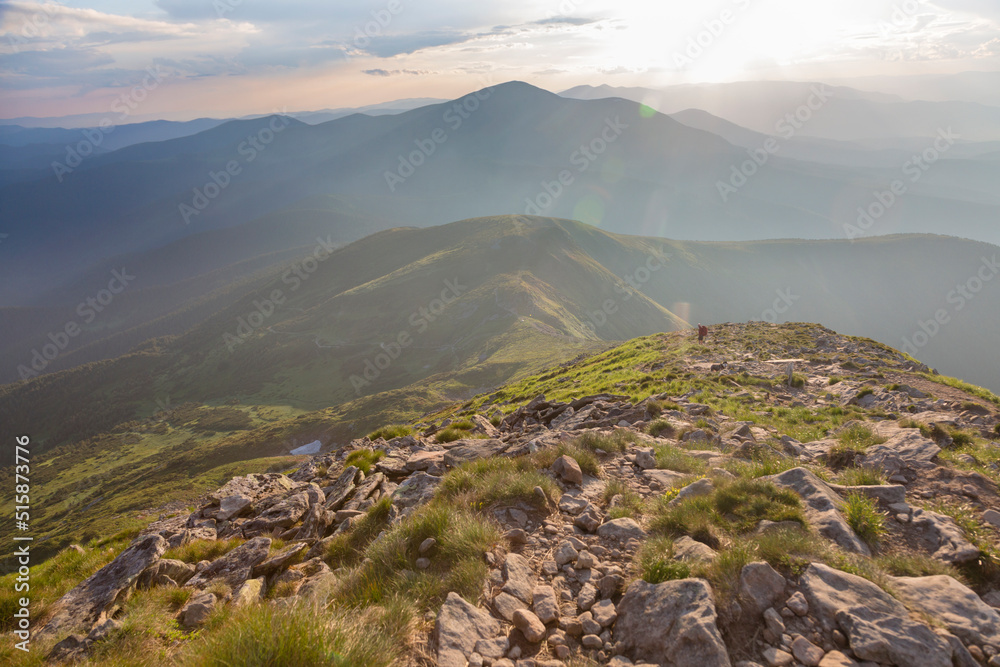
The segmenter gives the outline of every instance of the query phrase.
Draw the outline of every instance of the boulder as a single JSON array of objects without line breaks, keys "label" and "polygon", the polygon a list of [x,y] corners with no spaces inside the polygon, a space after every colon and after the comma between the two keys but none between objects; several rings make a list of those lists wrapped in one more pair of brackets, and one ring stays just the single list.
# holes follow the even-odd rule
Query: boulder
[{"label": "boulder", "polygon": [[444,450],[439,451],[419,451],[412,454],[406,461],[406,470],[412,472],[420,470],[426,470],[429,468],[440,465],[444,462]]},{"label": "boulder", "polygon": [[783,576],[772,568],[767,562],[760,561],[747,564],[742,568],[739,583],[739,597],[741,606],[751,614],[759,615],[772,606],[783,596],[786,582]]},{"label": "boulder", "polygon": [[928,510],[914,511],[910,525],[912,530],[917,534],[934,557],[948,563],[958,564],[976,561],[980,555],[979,549],[966,539],[962,531],[951,517]]},{"label": "boulder", "polygon": [[310,505],[309,496],[304,492],[294,494],[272,506],[244,525],[244,533],[269,533],[276,528],[288,528],[297,522],[305,513]]},{"label": "boulder", "polygon": [[1000,613],[984,602],[971,590],[948,575],[936,575],[921,577],[897,577],[892,580],[892,585],[899,598],[913,607],[940,621],[966,644],[982,645],[987,644],[1000,647]]},{"label": "boulder", "polygon": [[866,606],[878,612],[899,616],[907,616],[907,610],[901,603],[871,582],[861,577],[840,571],[821,563],[811,563],[800,578],[800,589],[808,604],[811,618],[828,633],[838,628],[835,617],[838,610],[859,606]]},{"label": "boulder", "polygon": [[441,479],[422,471],[418,471],[410,475],[400,483],[391,496],[393,505],[403,510],[408,510],[425,503],[432,498]]},{"label": "boulder", "polygon": [[935,633],[929,626],[910,619],[907,615],[888,614],[865,606],[855,606],[836,612],[836,622],[847,638],[852,651],[858,659],[890,665],[919,665],[923,667],[952,667],[953,650],[948,640]]},{"label": "boulder", "polygon": [[239,607],[249,605],[258,602],[263,599],[265,588],[265,578],[257,578],[244,581],[232,594],[231,604],[235,607]]},{"label": "boulder", "polygon": [[287,546],[282,549],[276,554],[253,567],[251,577],[266,577],[286,568],[294,560],[308,550],[309,545],[300,541]]},{"label": "boulder", "polygon": [[325,509],[331,511],[336,511],[341,507],[347,498],[355,489],[355,482],[359,472],[358,468],[354,466],[349,466],[342,471],[332,486],[325,490],[326,499],[325,504]]},{"label": "boulder", "polygon": [[188,582],[188,586],[199,589],[203,589],[213,581],[220,580],[228,585],[231,589],[235,589],[252,576],[253,567],[262,562],[267,558],[271,542],[269,537],[256,537],[241,545],[214,561],[202,570]]},{"label": "boulder", "polygon": [[486,612],[470,604],[455,592],[450,592],[444,602],[436,620],[435,629],[437,644],[437,664],[441,667],[466,667],[468,656],[474,652],[478,641],[494,639],[500,630],[500,624]]},{"label": "boulder", "polygon": [[157,534],[139,537],[110,563],[99,570],[67,593],[53,605],[54,612],[51,618],[39,632],[39,636],[44,637],[70,628],[83,627],[90,628],[104,614],[112,614],[128,596],[140,575],[158,560],[167,549],[167,541]]},{"label": "boulder", "polygon": [[583,481],[583,473],[577,461],[573,458],[567,455],[563,455],[555,460],[551,467],[552,472],[565,482],[571,484],[579,486]]},{"label": "boulder", "polygon": [[285,475],[276,473],[268,473],[264,474],[254,474],[233,478],[222,487],[207,496],[218,504],[225,498],[235,496],[242,496],[250,498],[254,502],[273,495],[284,495],[294,487],[295,483]]},{"label": "boulder", "polygon": [[526,609],[519,609],[514,613],[512,621],[514,626],[521,631],[525,638],[532,643],[539,643],[545,636],[545,626],[534,613]]},{"label": "boulder", "polygon": [[654,584],[638,580],[630,585],[618,606],[618,618],[614,628],[614,637],[620,643],[623,653],[637,660],[680,667],[729,667],[731,663],[716,623],[716,612],[711,589],[706,581],[698,579],[683,579]]},{"label": "boulder", "polygon": [[624,543],[631,539],[645,539],[646,533],[639,525],[636,521],[630,518],[620,518],[605,522],[597,530],[598,536],[605,539]]},{"label": "boulder", "polygon": [[702,478],[684,487],[678,492],[677,496],[668,503],[670,505],[675,505],[687,499],[710,494],[714,489],[714,485],[711,479],[707,478]]},{"label": "boulder", "polygon": [[543,623],[549,623],[557,620],[560,614],[558,599],[552,586],[544,585],[539,585],[534,588],[533,593],[533,604],[534,612]]},{"label": "boulder", "polygon": [[220,502],[220,508],[216,515],[217,521],[227,521],[240,515],[252,505],[252,499],[248,495],[242,494],[237,494],[222,498]]},{"label": "boulder", "polygon": [[762,477],[762,480],[770,481],[777,486],[794,490],[802,498],[806,517],[821,535],[833,541],[846,550],[867,556],[871,555],[870,549],[853,531],[839,511],[844,505],[844,500],[828,485],[813,473],[805,468],[794,468],[777,475]]},{"label": "boulder", "polygon": [[532,603],[536,577],[529,563],[524,557],[514,553],[508,553],[505,559],[503,570],[506,582],[502,590],[528,604]]},{"label": "boulder", "polygon": [[899,429],[891,432],[886,442],[869,447],[863,456],[856,461],[859,466],[871,467],[882,471],[890,478],[900,474],[909,473],[911,477],[915,476],[917,471],[934,467],[936,463],[935,459],[941,450],[935,442],[923,436],[918,429]]},{"label": "boulder", "polygon": [[691,561],[713,561],[718,554],[712,548],[685,535],[677,538],[673,542],[673,557],[678,560]]},{"label": "boulder", "polygon": [[216,606],[218,601],[217,597],[212,593],[205,593],[192,597],[182,608],[177,615],[177,619],[180,625],[184,630],[191,631],[202,625]]},{"label": "boulder", "polygon": [[497,457],[507,449],[508,444],[498,439],[460,439],[450,444],[450,448],[444,453],[444,462],[446,466],[454,467],[468,461]]}]

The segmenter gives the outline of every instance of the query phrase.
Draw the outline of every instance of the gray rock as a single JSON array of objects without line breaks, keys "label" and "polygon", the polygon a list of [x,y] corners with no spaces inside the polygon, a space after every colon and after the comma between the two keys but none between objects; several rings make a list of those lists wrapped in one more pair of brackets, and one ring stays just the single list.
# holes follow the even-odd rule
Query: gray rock
[{"label": "gray rock", "polygon": [[707,478],[702,478],[684,487],[679,491],[677,496],[668,503],[670,505],[675,505],[687,499],[710,494],[714,489],[714,485],[711,479]]},{"label": "gray rock", "polygon": [[188,586],[199,589],[203,589],[213,581],[220,580],[234,589],[251,577],[253,567],[264,561],[267,557],[272,539],[265,537],[255,537],[234,549],[211,563],[188,582]]},{"label": "gray rock", "polygon": [[224,521],[237,517],[251,506],[252,500],[249,496],[241,494],[224,497],[220,502],[220,509],[216,514],[217,521]]},{"label": "gray rock", "polygon": [[133,587],[141,574],[157,561],[167,549],[167,541],[161,536],[154,534],[138,538],[110,563],[99,570],[67,593],[53,605],[54,614],[38,633],[39,637],[50,636],[70,628],[83,627],[90,628],[104,613],[111,615]]},{"label": "gray rock", "polygon": [[760,478],[772,482],[777,486],[794,490],[803,500],[803,509],[808,521],[825,537],[832,540],[844,549],[867,556],[871,555],[869,548],[853,531],[839,511],[844,505],[844,500],[822,480],[809,470],[802,468],[795,468],[776,475]]},{"label": "gray rock", "polygon": [[545,636],[545,626],[534,613],[526,609],[519,609],[514,613],[512,621],[514,626],[519,629],[528,641],[532,643],[539,643]]},{"label": "gray rock", "polygon": [[840,651],[835,650],[827,653],[819,663],[819,667],[858,667],[858,663]]},{"label": "gray rock", "polygon": [[495,661],[502,658],[509,651],[509,639],[504,636],[491,639],[482,639],[476,642],[474,651],[484,657]]},{"label": "gray rock", "polygon": [[292,495],[269,508],[247,523],[243,528],[245,535],[252,532],[261,533],[269,533],[276,528],[288,528],[298,521],[305,513],[310,506],[309,497],[306,493],[302,492]]},{"label": "gray rock", "polygon": [[828,634],[837,628],[836,615],[837,611],[857,606],[866,606],[876,611],[886,614],[905,617],[909,614],[904,606],[873,583],[860,577],[837,570],[821,563],[811,563],[800,579],[800,588],[808,603],[811,618]]},{"label": "gray rock", "polygon": [[772,647],[763,650],[763,656],[770,667],[790,667],[794,662],[794,657],[786,651]]},{"label": "gray rock", "polygon": [[209,498],[215,502],[220,502],[225,498],[233,496],[244,496],[250,498],[253,503],[274,495],[283,495],[295,487],[295,482],[284,475],[276,473],[268,473],[266,474],[253,474],[233,478],[222,487],[215,491],[208,494]]},{"label": "gray rock", "polygon": [[303,542],[299,542],[286,546],[273,556],[254,566],[251,573],[253,578],[270,576],[279,571],[284,569],[294,560],[308,550],[309,545]]},{"label": "gray rock", "polygon": [[645,470],[643,476],[651,482],[654,482],[664,489],[669,489],[679,485],[687,479],[689,475],[668,470],[656,469]]},{"label": "gray rock", "polygon": [[536,577],[529,563],[524,557],[514,553],[508,553],[505,559],[504,566],[504,575],[506,582],[502,590],[528,604],[532,603]]},{"label": "gray rock", "polygon": [[646,537],[646,533],[639,525],[636,521],[630,518],[621,518],[608,521],[601,525],[597,531],[598,536],[605,539],[624,543],[631,539],[637,539],[641,540]]},{"label": "gray rock", "polygon": [[408,510],[428,502],[433,496],[441,479],[422,471],[413,473],[401,482],[392,495],[392,502],[394,506],[404,510]]},{"label": "gray rock", "polygon": [[557,597],[553,588],[547,585],[539,585],[534,588],[533,593],[533,608],[535,613],[543,623],[550,623],[558,619],[560,611]]},{"label": "gray rock", "polygon": [[561,511],[572,516],[578,515],[590,506],[590,502],[585,498],[576,493],[566,493],[561,496],[558,502],[558,506]]},{"label": "gray rock", "polygon": [[602,600],[593,604],[590,610],[594,620],[603,628],[607,628],[613,625],[617,618],[617,612],[615,606],[611,600]]},{"label": "gray rock", "polygon": [[915,512],[911,520],[912,528],[926,544],[934,557],[948,563],[958,564],[971,562],[977,560],[980,555],[979,549],[966,539],[962,531],[951,517],[928,510]]},{"label": "gray rock", "polygon": [[578,516],[574,520],[574,525],[579,527],[589,533],[595,532],[601,524],[602,517],[599,511],[591,504]]},{"label": "gray rock", "polygon": [[450,448],[446,452],[444,456],[444,462],[446,466],[453,467],[468,461],[497,457],[507,449],[508,444],[498,439],[462,439],[449,444]]},{"label": "gray rock", "polygon": [[886,443],[870,446],[864,456],[859,458],[857,462],[859,466],[873,467],[882,471],[889,477],[907,473],[914,474],[918,471],[934,467],[940,448],[934,441],[922,436],[918,429],[900,429],[891,433]]},{"label": "gray rock", "polygon": [[231,603],[234,607],[239,607],[253,604],[263,599],[266,581],[262,577],[255,579],[250,579],[246,581],[233,591]]},{"label": "gray rock", "polygon": [[579,553],[575,547],[568,541],[563,541],[558,546],[553,554],[553,558],[557,565],[561,566],[575,561]]},{"label": "gray rock", "polygon": [[762,561],[747,564],[741,570],[739,587],[740,605],[751,614],[759,615],[772,606],[783,596],[786,583],[784,577],[772,568],[768,563]]},{"label": "gray rock", "polygon": [[588,612],[598,599],[598,591],[592,584],[588,583],[583,585],[577,597],[577,603],[580,609]]},{"label": "gray rock", "polygon": [[988,509],[982,514],[983,521],[991,525],[995,528],[1000,529],[1000,512],[992,509]]},{"label": "gray rock", "polygon": [[892,665],[919,665],[923,667],[952,667],[952,649],[948,641],[937,634],[927,625],[911,620],[907,615],[892,615],[863,606],[855,606],[836,613],[836,621],[848,639],[852,651],[859,659]]},{"label": "gray rock", "polygon": [[1000,613],[982,601],[974,592],[946,574],[922,577],[900,577],[892,579],[892,584],[900,599],[940,621],[966,644],[1000,646]]},{"label": "gray rock", "polygon": [[635,454],[635,465],[644,470],[652,469],[656,467],[656,461],[653,448],[642,448]]},{"label": "gray rock", "polygon": [[685,535],[675,539],[673,543],[673,558],[686,561],[704,561],[709,562],[715,559],[717,555],[716,551],[704,543],[695,540]]},{"label": "gray rock", "polygon": [[436,620],[435,630],[438,644],[437,663],[440,667],[466,667],[468,656],[474,652],[478,641],[493,639],[500,631],[499,623],[486,612],[470,604],[455,592],[450,592],[440,611]]},{"label": "gray rock", "polygon": [[727,667],[732,665],[716,624],[716,612],[710,588],[705,580],[685,579],[652,584],[637,580],[630,585],[618,606],[618,618],[613,632],[624,653],[640,660],[677,667],[704,667],[708,665]]},{"label": "gray rock", "polygon": [[818,667],[824,656],[823,649],[815,645],[804,637],[800,636],[791,643],[791,651],[794,657],[801,663],[807,667]]},{"label": "gray rock", "polygon": [[213,593],[203,593],[192,598],[184,605],[177,615],[177,619],[181,627],[186,630],[190,631],[202,625],[216,606],[218,601],[216,597]]},{"label": "gray rock", "polygon": [[526,609],[527,605],[513,596],[504,592],[502,592],[493,598],[492,604],[494,608],[500,616],[509,622],[513,620],[514,613],[520,609]]},{"label": "gray rock", "polygon": [[324,506],[326,510],[335,511],[339,510],[348,497],[355,490],[355,484],[359,471],[357,467],[353,466],[349,466],[342,471],[332,486],[325,491],[326,498]]},{"label": "gray rock", "polygon": [[557,458],[550,469],[565,482],[571,484],[579,486],[583,481],[583,474],[577,461],[570,456],[564,455]]}]

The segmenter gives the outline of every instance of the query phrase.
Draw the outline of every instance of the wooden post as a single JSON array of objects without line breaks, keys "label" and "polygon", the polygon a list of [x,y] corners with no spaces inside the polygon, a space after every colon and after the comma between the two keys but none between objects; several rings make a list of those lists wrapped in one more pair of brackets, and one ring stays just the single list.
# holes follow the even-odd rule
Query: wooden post
[{"label": "wooden post", "polygon": [[794,374],[794,362],[789,362],[786,367],[787,375],[787,384],[790,388],[792,385]]}]

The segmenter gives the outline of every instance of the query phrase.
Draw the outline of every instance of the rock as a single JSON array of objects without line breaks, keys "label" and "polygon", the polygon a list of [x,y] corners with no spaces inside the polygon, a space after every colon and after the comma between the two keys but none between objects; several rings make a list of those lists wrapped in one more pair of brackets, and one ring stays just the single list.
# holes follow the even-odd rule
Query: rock
[{"label": "rock", "polygon": [[983,521],[991,525],[995,528],[1000,529],[1000,512],[992,509],[988,509],[983,513],[982,517]]},{"label": "rock", "polygon": [[434,537],[429,537],[422,541],[418,548],[418,553],[422,554],[426,554],[432,550],[437,545],[437,541]]},{"label": "rock", "polygon": [[574,493],[565,493],[560,498],[558,502],[558,508],[563,512],[572,516],[578,515],[590,506],[590,502],[586,499]]},{"label": "rock", "polygon": [[486,612],[470,604],[454,592],[450,591],[436,619],[435,630],[437,641],[437,664],[441,667],[466,667],[468,656],[474,652],[479,641],[493,639],[500,631],[499,623]]},{"label": "rock", "polygon": [[492,604],[494,608],[501,617],[508,621],[512,621],[515,612],[521,609],[527,608],[526,604],[508,593],[502,592],[493,598]]},{"label": "rock", "polygon": [[974,592],[946,574],[921,577],[897,577],[892,580],[892,586],[901,600],[940,621],[966,644],[1000,646],[1000,613],[982,601]]},{"label": "rock", "polygon": [[802,498],[806,517],[821,535],[833,541],[846,550],[868,556],[872,555],[869,548],[851,529],[839,511],[844,505],[844,500],[816,475],[805,468],[794,468],[780,474],[759,478],[771,482],[780,487],[792,489]]},{"label": "rock", "polygon": [[591,634],[598,635],[602,630],[602,626],[593,618],[593,614],[589,611],[586,611],[578,616],[577,619],[579,623],[581,632],[584,634]]},{"label": "rock", "polygon": [[579,527],[589,533],[595,532],[601,524],[602,518],[597,508],[589,504],[585,511],[574,519],[574,525]]},{"label": "rock", "polygon": [[355,483],[360,469],[354,466],[348,466],[342,472],[332,486],[325,490],[326,499],[324,505],[325,509],[331,511],[338,511],[346,500],[356,487]]},{"label": "rock", "polygon": [[766,609],[763,615],[766,627],[776,637],[781,637],[785,632],[785,625],[779,613],[778,613],[773,607]]},{"label": "rock", "polygon": [[951,517],[928,510],[924,510],[919,513],[915,512],[911,520],[911,526],[928,545],[928,550],[932,552],[933,556],[945,562],[956,564],[968,563],[978,559],[980,555],[979,549],[969,542],[955,522]]},{"label": "rock", "polygon": [[305,492],[294,494],[269,508],[243,526],[245,535],[251,532],[262,533],[270,533],[276,528],[288,528],[298,521],[305,513],[310,506],[309,497]]},{"label": "rock", "polygon": [[623,544],[632,539],[642,540],[646,537],[646,533],[639,525],[636,521],[630,518],[621,518],[608,521],[600,526],[597,531],[598,536],[604,539],[619,542]]},{"label": "rock", "polygon": [[592,569],[597,563],[596,558],[588,551],[585,550],[580,552],[574,564],[575,569],[578,570]]},{"label": "rock", "polygon": [[809,610],[809,603],[803,594],[797,591],[790,596],[786,602],[786,605],[796,616],[803,617],[807,615]]},{"label": "rock", "polygon": [[284,495],[294,487],[295,483],[283,474],[272,473],[254,474],[233,478],[222,487],[215,491],[208,494],[209,498],[215,502],[219,502],[226,497],[237,496],[244,496],[250,498],[253,503],[274,495]]},{"label": "rock", "polygon": [[331,592],[337,581],[337,576],[328,568],[305,578],[302,582],[296,593],[297,597],[308,600],[315,600],[320,601],[325,604],[328,599]]},{"label": "rock", "polygon": [[858,667],[858,663],[840,651],[835,650],[827,653],[819,663],[819,667]]},{"label": "rock", "polygon": [[308,550],[309,545],[303,542],[299,542],[286,546],[276,554],[255,566],[252,569],[251,576],[255,578],[260,577],[266,577],[286,568],[289,564]]},{"label": "rock", "polygon": [[167,548],[167,541],[159,535],[154,534],[138,538],[111,562],[64,595],[53,606],[54,614],[38,633],[40,637],[49,636],[69,628],[84,627],[90,628],[104,613],[111,615],[135,584],[140,575],[161,557]]},{"label": "rock", "polygon": [[246,580],[250,578],[254,567],[266,559],[270,548],[271,539],[267,537],[255,537],[234,549],[211,563],[188,582],[188,586],[199,589],[203,589],[213,581],[220,580],[226,584],[232,589],[236,589]]},{"label": "rock", "polygon": [[545,638],[545,626],[535,614],[526,609],[519,609],[514,614],[512,621],[514,626],[519,629],[528,641],[532,643],[537,643],[541,641]]},{"label": "rock", "polygon": [[258,602],[263,598],[265,587],[265,578],[255,578],[246,581],[233,591],[231,603],[234,607],[239,607],[249,605]]},{"label": "rock", "polygon": [[552,472],[565,482],[571,484],[579,486],[583,481],[583,474],[577,461],[571,457],[566,455],[562,455],[552,464],[551,468]]},{"label": "rock", "polygon": [[679,485],[688,479],[688,475],[668,470],[656,469],[645,470],[643,474],[651,483],[655,483],[664,489],[669,489]]},{"label": "rock", "polygon": [[613,625],[617,618],[617,612],[614,604],[609,600],[605,599],[593,604],[590,610],[594,620],[604,628],[607,628]]},{"label": "rock", "polygon": [[534,588],[532,597],[534,612],[543,623],[550,623],[558,619],[560,610],[557,597],[553,588],[547,585],[539,585]]},{"label": "rock", "polygon": [[563,541],[558,546],[553,554],[553,558],[556,564],[561,566],[571,562],[575,562],[579,554],[575,547],[568,541]]},{"label": "rock", "polygon": [[952,667],[952,649],[948,641],[937,634],[926,625],[912,620],[907,615],[893,615],[862,606],[856,606],[836,612],[836,621],[847,637],[854,655],[863,660],[894,665],[919,665],[923,667]]},{"label": "rock", "polygon": [[794,658],[791,654],[783,650],[771,647],[763,650],[763,656],[770,667],[787,667],[793,664]]},{"label": "rock", "polygon": [[731,666],[728,654],[716,624],[716,613],[710,587],[703,579],[682,579],[653,585],[640,580],[630,585],[618,606],[618,617],[613,634],[626,654],[643,661],[680,667]]},{"label": "rock", "polygon": [[715,559],[717,553],[712,548],[685,535],[675,539],[673,543],[673,558],[686,561],[702,561],[709,562]]},{"label": "rock", "polygon": [[213,593],[203,593],[192,598],[184,605],[177,615],[177,619],[181,627],[189,632],[203,624],[214,609],[218,601],[216,597]]},{"label": "rock", "polygon": [[421,471],[413,473],[401,482],[392,494],[392,502],[394,506],[404,510],[408,510],[425,503],[432,498],[441,479]]},{"label": "rock", "polygon": [[714,489],[714,485],[711,479],[707,478],[702,478],[684,487],[678,492],[677,496],[670,501],[668,505],[675,505],[687,499],[710,494]]},{"label": "rock", "polygon": [[751,614],[760,615],[768,608],[773,606],[783,595],[786,583],[784,577],[773,569],[768,563],[762,561],[747,564],[741,570],[739,587],[740,601],[741,606]]},{"label": "rock", "polygon": [[823,649],[815,645],[804,637],[800,636],[791,643],[791,650],[794,657],[801,663],[807,667],[818,667],[824,656]]},{"label": "rock", "polygon": [[587,583],[582,586],[577,598],[577,603],[580,609],[584,611],[590,610],[597,600],[598,596],[598,591],[592,584]]},{"label": "rock", "polygon": [[502,590],[528,604],[532,602],[536,577],[529,563],[524,557],[514,553],[510,553],[506,556],[503,569],[506,582]]},{"label": "rock", "polygon": [[220,509],[216,514],[217,521],[225,521],[237,517],[251,506],[252,500],[249,496],[238,494],[223,498],[220,502]]},{"label": "rock", "polygon": [[889,478],[907,472],[914,473],[919,470],[931,468],[936,465],[935,460],[941,449],[934,441],[922,436],[918,429],[899,429],[891,433],[885,443],[874,445],[868,448],[863,456],[856,461],[858,466],[871,467],[883,471]]},{"label": "rock", "polygon": [[498,439],[461,439],[449,444],[449,448],[444,455],[444,464],[449,467],[454,467],[468,461],[497,457],[507,449],[508,444]]},{"label": "rock", "polygon": [[[343,506],[343,510],[359,510],[368,506],[364,502],[374,494],[385,480],[384,474],[377,472],[365,478],[362,482],[358,483],[353,495]],[[377,494],[373,497],[377,499]]]},{"label": "rock", "polygon": [[47,656],[48,660],[55,661],[73,661],[84,658],[87,650],[89,649],[91,643],[88,638],[77,634],[71,634],[56,644]]},{"label": "rock", "polygon": [[405,466],[407,471],[412,472],[420,470],[424,470],[444,463],[445,452],[443,451],[419,451],[414,453],[408,458]]},{"label": "rock", "polygon": [[603,640],[597,635],[589,634],[582,636],[581,643],[584,648],[592,650],[603,648]]},{"label": "rock", "polygon": [[644,470],[647,470],[656,468],[656,462],[654,450],[653,448],[644,448],[637,451],[635,458],[635,465]]}]

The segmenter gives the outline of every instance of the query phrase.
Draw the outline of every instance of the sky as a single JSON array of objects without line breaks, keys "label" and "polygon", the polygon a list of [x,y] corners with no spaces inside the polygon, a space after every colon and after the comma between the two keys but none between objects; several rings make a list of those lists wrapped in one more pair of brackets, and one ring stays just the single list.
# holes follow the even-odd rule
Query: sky
[{"label": "sky", "polygon": [[520,80],[557,92],[580,84],[661,87],[674,84],[744,80],[825,80],[877,75],[946,74],[967,71],[1000,71],[1000,0],[711,0],[695,3],[685,0],[634,1],[624,0],[358,0],[66,0],[62,2],[0,0],[0,118],[108,112],[123,100],[137,117],[183,118],[353,107],[412,97],[452,98],[503,81]]}]

